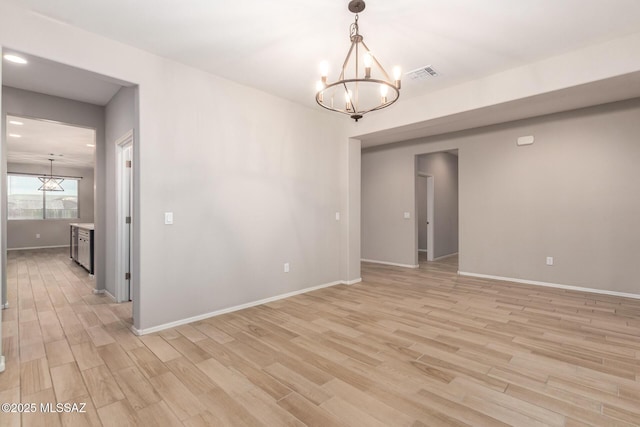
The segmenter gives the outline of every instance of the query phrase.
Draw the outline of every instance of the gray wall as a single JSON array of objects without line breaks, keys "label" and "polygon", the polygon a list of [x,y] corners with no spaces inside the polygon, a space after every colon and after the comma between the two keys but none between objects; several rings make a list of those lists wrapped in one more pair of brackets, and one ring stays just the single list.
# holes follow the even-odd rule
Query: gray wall
[{"label": "gray wall", "polygon": [[[415,263],[416,234],[411,221],[402,220],[402,211],[415,209],[415,188],[414,167],[416,155],[459,148],[460,256],[459,271],[639,294],[637,279],[640,274],[640,228],[636,225],[640,214],[640,180],[638,175],[640,120],[640,99],[632,100],[403,143],[398,145],[364,150],[362,158],[362,189],[363,257],[408,264]],[[516,147],[517,137],[532,135],[537,139],[532,146]],[[545,256],[555,257],[555,266],[545,266]]]},{"label": "gray wall", "polygon": [[[433,220],[434,236],[434,258],[442,257],[448,255],[458,253],[458,157],[450,153],[444,152],[418,156],[417,171],[434,177],[434,216]],[[418,179],[418,187],[416,192],[417,202],[418,231],[419,229],[418,245],[419,249],[427,249],[426,219],[427,215],[426,211],[427,203],[426,178]],[[424,184],[424,188],[419,187]]]},{"label": "gray wall", "polygon": [[[366,149],[362,150],[361,167],[361,253],[362,259],[414,266],[418,265],[416,228],[415,217],[416,212],[415,205],[415,153],[399,153],[392,149],[378,148],[374,150]],[[411,220],[404,219],[403,212],[410,212]]]},{"label": "gray wall", "polygon": [[[2,85],[2,122],[6,122],[6,114],[34,118],[46,119],[74,125],[92,128],[96,130],[96,169],[94,179],[95,191],[94,195],[96,199],[104,198],[104,179],[100,174],[100,165],[104,162],[103,157],[105,132],[104,127],[104,108],[99,106],[71,100],[18,89]],[[2,220],[2,261],[3,269],[6,265],[7,233],[6,222]],[[0,187],[2,203],[2,212],[6,212],[6,175],[2,174]],[[96,286],[99,290],[104,287],[104,274],[96,269]],[[3,157],[2,164],[6,165],[6,135],[2,132],[2,153]],[[95,210],[94,204],[94,222],[100,222],[100,212]],[[3,296],[6,289],[6,278],[3,274]],[[95,239],[101,238],[97,234]]]},{"label": "gray wall", "polygon": [[[349,175],[345,160],[350,154],[347,128],[354,125],[343,117],[303,106],[230,81],[211,74],[25,11],[0,4],[0,44],[25,52],[138,85],[138,132],[134,154],[137,166],[134,170],[134,255],[138,261],[138,269],[133,271],[134,325],[140,332],[259,300],[336,282],[359,271],[340,259],[348,254],[341,251],[345,229],[350,233],[353,228],[342,226],[358,211],[347,189],[358,181]],[[174,212],[174,225],[164,225],[164,212]],[[100,173],[97,169],[97,197],[101,197]],[[290,274],[282,272],[285,261],[291,264]],[[334,218],[337,211],[345,213],[339,222]]]},{"label": "gray wall", "polygon": [[[69,245],[69,223],[92,223],[94,219],[94,169],[63,167],[56,166],[54,170],[56,174],[70,176],[78,176],[83,178],[78,183],[78,205],[80,218],[72,219],[26,220],[7,220],[7,248],[12,249]],[[27,164],[9,163],[7,167],[8,172],[39,173],[48,172],[48,166]],[[40,234],[40,238],[36,238],[36,234]]]},{"label": "gray wall", "polygon": [[116,296],[116,261],[115,257],[116,245],[116,216],[117,194],[115,186],[116,182],[116,146],[115,142],[130,130],[134,129],[134,140],[136,135],[135,126],[137,116],[136,106],[137,104],[137,87],[122,87],[105,107],[105,153],[106,165],[105,169],[106,179],[105,199],[101,202],[105,204],[101,206],[106,214],[102,235],[104,235],[104,245],[100,247],[99,259],[102,263],[105,273],[105,288],[111,295]]}]

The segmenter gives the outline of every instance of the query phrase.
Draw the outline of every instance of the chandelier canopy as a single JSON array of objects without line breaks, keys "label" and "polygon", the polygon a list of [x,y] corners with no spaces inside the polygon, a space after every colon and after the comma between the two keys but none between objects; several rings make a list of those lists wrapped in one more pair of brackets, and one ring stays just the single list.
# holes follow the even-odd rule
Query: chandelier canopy
[{"label": "chandelier canopy", "polygon": [[65,191],[61,184],[65,179],[61,177],[54,177],[52,173],[52,167],[54,159],[49,159],[51,167],[50,168],[50,176],[45,175],[37,178],[44,184],[37,189],[40,191]]},{"label": "chandelier canopy", "polygon": [[359,33],[358,14],[364,10],[365,2],[361,0],[351,0],[348,5],[349,11],[355,14],[355,21],[350,27],[350,37],[351,45],[343,64],[338,80],[334,82],[328,82],[328,65],[324,60],[321,64],[321,80],[316,83],[316,102],[323,108],[348,115],[357,122],[366,113],[388,107],[399,99],[401,84],[401,71],[399,67],[394,67],[392,80],[373,53],[363,41],[363,36]]}]

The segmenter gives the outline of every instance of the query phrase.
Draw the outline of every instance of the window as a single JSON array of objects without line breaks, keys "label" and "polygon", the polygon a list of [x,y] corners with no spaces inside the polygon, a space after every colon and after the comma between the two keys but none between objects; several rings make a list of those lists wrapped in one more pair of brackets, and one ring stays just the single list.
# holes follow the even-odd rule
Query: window
[{"label": "window", "polygon": [[78,180],[66,178],[62,184],[64,191],[38,191],[43,184],[36,176],[18,175],[8,174],[8,220],[53,219],[65,219],[78,218]]}]

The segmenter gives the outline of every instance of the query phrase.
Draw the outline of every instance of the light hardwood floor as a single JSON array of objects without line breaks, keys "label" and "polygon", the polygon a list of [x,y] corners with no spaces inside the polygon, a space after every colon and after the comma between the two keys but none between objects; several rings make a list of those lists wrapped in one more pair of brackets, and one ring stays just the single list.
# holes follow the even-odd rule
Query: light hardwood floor
[{"label": "light hardwood floor", "polygon": [[130,304],[112,305],[107,297],[91,294],[92,283],[82,269],[70,262],[64,250],[9,252],[9,309],[3,311],[3,343],[8,369],[0,375],[0,402],[85,402],[86,414],[0,414],[0,425],[183,425],[187,426],[226,425],[395,426],[506,425],[529,426],[640,426],[640,301],[456,276],[456,257],[423,265],[416,270],[369,264],[362,265],[364,282],[350,286],[336,286],[137,338],[127,329],[131,319]]}]

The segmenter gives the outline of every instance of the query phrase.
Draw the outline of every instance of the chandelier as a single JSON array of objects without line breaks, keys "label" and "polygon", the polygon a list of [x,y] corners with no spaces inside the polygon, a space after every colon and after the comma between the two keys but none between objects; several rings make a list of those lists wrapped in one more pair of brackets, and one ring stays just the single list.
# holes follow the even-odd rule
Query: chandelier
[{"label": "chandelier", "polygon": [[48,159],[51,163],[50,172],[50,176],[44,175],[37,178],[43,183],[41,187],[38,188],[39,191],[64,191],[64,188],[60,185],[65,179],[61,177],[53,177],[52,171],[53,159]]},{"label": "chandelier", "polygon": [[348,7],[349,11],[355,14],[355,22],[350,25],[350,35],[351,45],[343,64],[338,80],[334,82],[327,82],[328,65],[324,60],[321,64],[321,80],[316,83],[316,102],[323,108],[348,115],[357,122],[364,114],[387,107],[397,101],[401,84],[401,71],[399,67],[393,69],[394,79],[392,80],[372,52],[363,41],[363,36],[359,33],[358,14],[365,9],[365,2],[361,0],[350,0]]}]

